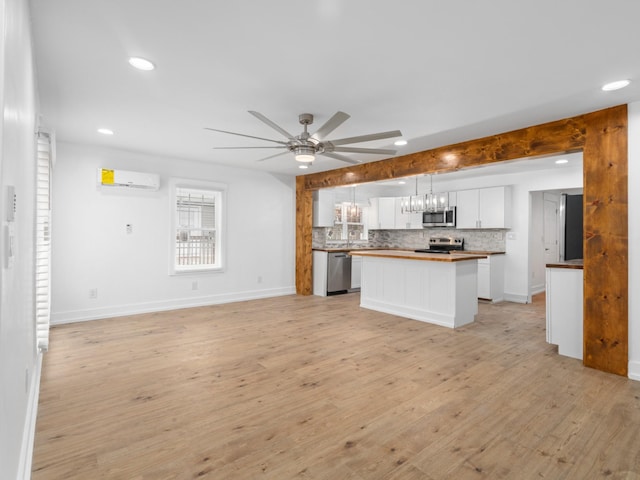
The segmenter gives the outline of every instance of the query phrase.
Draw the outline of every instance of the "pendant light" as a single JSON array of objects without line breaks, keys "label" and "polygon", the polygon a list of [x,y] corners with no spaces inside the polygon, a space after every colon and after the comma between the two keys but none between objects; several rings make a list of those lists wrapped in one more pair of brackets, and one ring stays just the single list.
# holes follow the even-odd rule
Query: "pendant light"
[{"label": "pendant light", "polygon": [[430,189],[429,193],[425,195],[426,201],[426,211],[437,211],[446,210],[448,207],[448,194],[446,193],[437,194],[433,192],[433,175],[430,175]]},{"label": "pendant light", "polygon": [[401,213],[420,213],[425,211],[425,195],[418,195],[418,175],[415,178],[415,195],[407,197],[403,197],[401,201]]}]

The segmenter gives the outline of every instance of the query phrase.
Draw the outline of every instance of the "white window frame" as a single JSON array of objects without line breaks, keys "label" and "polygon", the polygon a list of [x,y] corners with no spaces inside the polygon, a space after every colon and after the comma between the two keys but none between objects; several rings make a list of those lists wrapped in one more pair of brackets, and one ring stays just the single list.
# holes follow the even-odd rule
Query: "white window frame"
[{"label": "white window frame", "polygon": [[[170,226],[169,271],[169,275],[181,275],[199,273],[212,273],[226,271],[226,229],[227,195],[227,185],[223,183],[189,179],[171,178],[169,182],[170,202]],[[211,191],[216,197],[216,208],[215,221],[216,239],[215,264],[203,265],[176,265],[177,243],[176,234],[178,226],[176,205],[177,201],[177,191],[181,188]]]}]

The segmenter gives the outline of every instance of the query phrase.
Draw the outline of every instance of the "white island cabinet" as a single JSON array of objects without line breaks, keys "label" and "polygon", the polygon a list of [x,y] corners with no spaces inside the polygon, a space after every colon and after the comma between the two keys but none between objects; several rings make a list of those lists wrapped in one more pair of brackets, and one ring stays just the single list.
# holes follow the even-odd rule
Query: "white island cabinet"
[{"label": "white island cabinet", "polygon": [[455,328],[473,322],[478,311],[477,288],[477,260],[485,256],[475,255],[451,255],[420,253],[409,251],[387,250],[351,251],[351,256],[362,256],[361,291],[361,307],[448,327]]}]

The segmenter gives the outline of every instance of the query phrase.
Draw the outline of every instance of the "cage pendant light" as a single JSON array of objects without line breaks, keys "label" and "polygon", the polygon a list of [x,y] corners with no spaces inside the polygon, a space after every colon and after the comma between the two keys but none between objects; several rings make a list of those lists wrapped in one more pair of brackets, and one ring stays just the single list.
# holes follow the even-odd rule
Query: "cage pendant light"
[{"label": "cage pendant light", "polygon": [[448,207],[448,194],[446,193],[437,194],[433,192],[433,175],[430,175],[430,189],[429,193],[425,195],[425,203],[426,201],[425,210],[428,211],[437,211],[446,210]]},{"label": "cage pendant light", "polygon": [[407,197],[403,197],[401,203],[401,213],[420,213],[425,211],[425,195],[418,195],[418,178],[416,175],[415,182],[415,195]]}]

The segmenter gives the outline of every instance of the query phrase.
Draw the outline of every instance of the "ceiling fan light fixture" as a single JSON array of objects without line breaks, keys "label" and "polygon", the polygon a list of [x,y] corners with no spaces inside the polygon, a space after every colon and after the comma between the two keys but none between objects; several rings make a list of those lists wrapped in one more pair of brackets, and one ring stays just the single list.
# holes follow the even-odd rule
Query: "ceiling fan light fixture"
[{"label": "ceiling fan light fixture", "polygon": [[303,145],[295,147],[295,157],[296,161],[304,163],[309,163],[315,161],[315,150],[312,146]]}]

